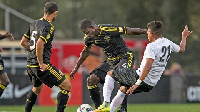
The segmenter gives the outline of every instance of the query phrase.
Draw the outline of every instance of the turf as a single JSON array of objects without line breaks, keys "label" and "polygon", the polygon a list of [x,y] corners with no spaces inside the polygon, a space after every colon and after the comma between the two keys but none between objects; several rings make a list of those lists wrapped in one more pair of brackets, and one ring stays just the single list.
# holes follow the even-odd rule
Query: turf
[{"label": "turf", "polygon": [[[194,104],[129,104],[128,107],[128,112],[200,112],[200,104],[196,103],[192,103]],[[12,106],[14,105],[6,106],[0,105],[0,112],[24,112],[24,106]],[[56,112],[56,107],[43,107],[35,106],[32,112]],[[65,111],[66,112],[76,112],[76,109],[79,107],[77,106],[68,106]],[[91,106],[94,108],[94,105]]]}]

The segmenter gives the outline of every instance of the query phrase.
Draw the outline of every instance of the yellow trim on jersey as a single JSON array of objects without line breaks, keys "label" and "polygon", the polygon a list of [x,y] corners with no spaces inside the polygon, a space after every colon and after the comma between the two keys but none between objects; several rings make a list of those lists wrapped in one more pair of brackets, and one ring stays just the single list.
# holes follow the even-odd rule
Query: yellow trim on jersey
[{"label": "yellow trim on jersey", "polygon": [[93,86],[87,86],[88,89],[93,89],[99,86],[95,85]]},{"label": "yellow trim on jersey", "polygon": [[128,59],[128,63],[127,68],[131,68],[132,64],[133,54],[131,53],[126,53],[130,55]]},{"label": "yellow trim on jersey", "polygon": [[60,90],[60,94],[61,93],[68,95],[70,92],[66,90]]},{"label": "yellow trim on jersey", "polygon": [[101,27],[100,26],[101,30],[108,31],[118,31],[118,28],[116,27]]},{"label": "yellow trim on jersey", "polygon": [[28,35],[24,34],[24,38],[25,37],[29,39],[30,37]]},{"label": "yellow trim on jersey", "polygon": [[1,87],[4,91],[6,88],[6,86],[5,86],[0,83],[0,89]]},{"label": "yellow trim on jersey", "polygon": [[124,28],[125,32],[124,30],[125,33],[123,34],[127,34],[127,28],[125,26]]},{"label": "yellow trim on jersey", "polygon": [[27,67],[39,67],[39,65],[27,65]]},{"label": "yellow trim on jersey", "polygon": [[43,39],[46,44],[47,42],[47,41],[45,37],[41,36],[39,37]]},{"label": "yellow trim on jersey", "polygon": [[[133,53],[126,53],[126,54],[116,57],[112,58],[108,58],[108,60],[115,60],[119,59],[128,54],[130,54],[132,56],[131,61],[132,61],[133,56],[131,54]],[[130,59],[129,58],[129,60],[130,60]]]},{"label": "yellow trim on jersey", "polygon": [[57,71],[52,68],[53,67],[48,64],[47,67],[48,65],[47,70],[51,71],[49,72],[51,73],[59,80],[63,79],[62,78],[62,77]]}]

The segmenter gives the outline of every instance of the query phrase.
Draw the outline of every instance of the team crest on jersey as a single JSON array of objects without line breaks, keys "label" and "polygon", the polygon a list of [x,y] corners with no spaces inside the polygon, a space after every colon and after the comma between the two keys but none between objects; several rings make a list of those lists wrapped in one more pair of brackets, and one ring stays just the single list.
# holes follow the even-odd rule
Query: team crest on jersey
[{"label": "team crest on jersey", "polygon": [[110,38],[109,36],[105,36],[104,38],[106,42],[109,42]]},{"label": "team crest on jersey", "polygon": [[3,70],[3,66],[1,64],[0,66],[0,70]]},{"label": "team crest on jersey", "polygon": [[119,32],[123,32],[123,28],[122,27],[118,27],[119,31]]}]

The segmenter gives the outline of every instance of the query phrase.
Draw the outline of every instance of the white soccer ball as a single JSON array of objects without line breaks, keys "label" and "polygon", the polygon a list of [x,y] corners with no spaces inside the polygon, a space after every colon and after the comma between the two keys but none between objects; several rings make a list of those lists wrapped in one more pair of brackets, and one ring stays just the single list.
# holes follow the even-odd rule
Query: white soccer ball
[{"label": "white soccer ball", "polygon": [[88,104],[83,104],[79,106],[77,110],[77,112],[93,112],[93,111],[92,107]]}]

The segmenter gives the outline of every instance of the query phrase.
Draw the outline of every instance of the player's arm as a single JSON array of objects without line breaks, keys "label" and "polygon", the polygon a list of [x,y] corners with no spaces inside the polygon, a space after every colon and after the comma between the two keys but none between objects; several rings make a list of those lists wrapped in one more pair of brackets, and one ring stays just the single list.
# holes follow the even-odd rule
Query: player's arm
[{"label": "player's arm", "polygon": [[147,30],[145,29],[138,28],[134,28],[126,27],[127,31],[127,35],[134,35],[147,34]]},{"label": "player's arm", "polygon": [[20,43],[28,52],[30,50],[29,41],[25,36],[23,36]]},{"label": "player's arm", "polygon": [[133,84],[132,88],[131,86],[127,92],[127,94],[132,94],[132,93],[140,84],[145,78],[148,74],[152,67],[152,65],[154,61],[155,60],[151,58],[147,58],[146,61],[146,63],[143,69],[139,78],[135,84],[134,86]]},{"label": "player's arm", "polygon": [[14,38],[11,33],[7,32],[7,33],[3,35],[1,33],[0,35],[0,39],[5,39],[6,38],[12,41],[14,40]]},{"label": "player's arm", "polygon": [[186,41],[187,37],[193,32],[191,31],[189,31],[187,26],[186,24],[185,28],[182,33],[182,39],[179,46],[180,46],[180,51],[179,52],[181,53],[185,51]]},{"label": "player's arm", "polygon": [[45,42],[40,38],[39,38],[36,44],[36,54],[37,58],[41,71],[45,71],[47,67],[47,65],[43,63],[43,54],[44,46]]},{"label": "player's arm", "polygon": [[70,74],[70,78],[73,79],[74,79],[74,76],[75,74],[78,70],[80,66],[85,60],[89,55],[90,51],[90,47],[85,46],[81,53],[80,52],[80,56],[75,67]]}]

